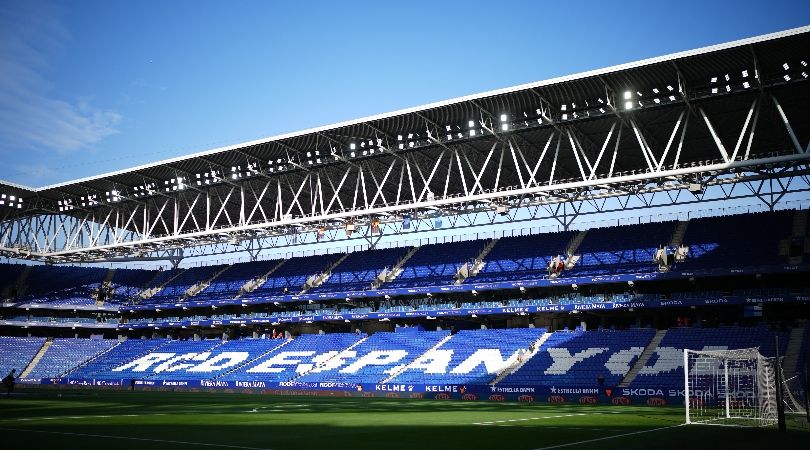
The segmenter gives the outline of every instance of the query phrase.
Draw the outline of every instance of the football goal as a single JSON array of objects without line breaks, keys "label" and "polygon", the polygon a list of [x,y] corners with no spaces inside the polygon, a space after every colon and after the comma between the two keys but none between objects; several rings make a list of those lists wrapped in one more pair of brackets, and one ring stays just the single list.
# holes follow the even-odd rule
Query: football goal
[{"label": "football goal", "polygon": [[776,359],[762,356],[757,347],[748,349],[706,351],[684,350],[685,406],[687,424],[707,424],[741,426],[768,426],[777,424]]}]

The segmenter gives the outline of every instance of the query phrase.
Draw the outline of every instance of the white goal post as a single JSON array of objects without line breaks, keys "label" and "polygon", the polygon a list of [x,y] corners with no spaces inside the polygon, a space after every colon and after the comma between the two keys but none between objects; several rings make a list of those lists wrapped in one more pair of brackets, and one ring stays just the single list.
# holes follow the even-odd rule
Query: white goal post
[{"label": "white goal post", "polygon": [[686,413],[686,424],[705,424],[747,426],[769,426],[777,424],[777,404],[775,359],[762,356],[757,347],[747,349],[703,351],[684,349],[684,401]]}]

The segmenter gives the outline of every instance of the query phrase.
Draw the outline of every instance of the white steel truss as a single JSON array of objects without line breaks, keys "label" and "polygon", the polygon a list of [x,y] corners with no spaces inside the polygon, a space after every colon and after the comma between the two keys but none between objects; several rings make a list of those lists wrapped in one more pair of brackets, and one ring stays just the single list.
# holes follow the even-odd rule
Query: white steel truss
[{"label": "white steel truss", "polygon": [[[408,141],[374,128],[377,156],[353,160],[335,155],[335,164],[311,166],[290,160],[298,169],[274,174],[255,164],[212,186],[189,183],[189,174],[178,174],[171,189],[151,189],[152,196],[130,196],[115,192],[123,200],[98,207],[88,196],[85,204],[62,208],[44,201],[28,202],[29,215],[0,217],[0,255],[58,262],[110,260],[189,248],[212,248],[223,245],[255,249],[339,239],[363,238],[372,243],[381,234],[403,234],[436,226],[435,219],[443,216],[453,228],[494,222],[496,215],[518,221],[554,216],[567,228],[586,205],[594,213],[627,209],[634,198],[649,208],[663,197],[673,204],[702,201],[705,190],[715,186],[728,198],[756,197],[771,207],[787,194],[807,191],[810,159],[810,142],[801,142],[779,100],[771,93],[744,96],[747,105],[735,130],[718,127],[717,123],[709,107],[718,110],[718,104],[701,105],[684,99],[669,105],[667,118],[649,124],[636,108],[615,109],[615,99],[606,102],[611,114],[600,118],[602,133],[582,133],[579,121],[564,121],[542,111],[536,125],[517,132],[514,120],[507,122],[479,106],[480,121],[471,121],[464,138],[441,137],[444,131],[432,120],[422,115],[423,139],[416,151],[395,143]],[[756,135],[763,129],[781,128],[789,145],[767,149],[757,148]],[[808,116],[791,118],[807,122]],[[738,108],[740,95],[732,106]]]}]

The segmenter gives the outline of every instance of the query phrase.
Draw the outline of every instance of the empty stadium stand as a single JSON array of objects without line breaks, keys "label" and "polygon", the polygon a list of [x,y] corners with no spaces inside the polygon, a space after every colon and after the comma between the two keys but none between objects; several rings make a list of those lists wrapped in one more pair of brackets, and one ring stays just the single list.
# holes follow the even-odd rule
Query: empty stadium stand
[{"label": "empty stadium stand", "polygon": [[45,338],[33,337],[0,337],[0,376],[4,376],[14,368],[18,376],[21,375],[42,347],[46,340]]}]

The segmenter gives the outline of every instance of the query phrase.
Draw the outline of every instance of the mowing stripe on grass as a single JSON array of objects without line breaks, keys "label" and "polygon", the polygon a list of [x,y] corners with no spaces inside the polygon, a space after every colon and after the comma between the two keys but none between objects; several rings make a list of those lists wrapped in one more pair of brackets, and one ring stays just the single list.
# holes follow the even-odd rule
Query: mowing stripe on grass
[{"label": "mowing stripe on grass", "polygon": [[533,450],[546,450],[584,444],[606,440],[628,436],[646,433],[668,429],[679,427],[683,426],[685,424],[674,425],[645,430],[620,434],[616,435],[598,438],[580,441],[562,444],[551,446],[543,447]]},{"label": "mowing stripe on grass", "polygon": [[171,440],[166,440],[150,438],[143,438],[120,436],[103,435],[79,433],[40,430],[36,430],[21,428],[0,428],[3,431],[12,431],[63,435],[85,437],[90,437],[110,439],[115,439],[139,441],[176,444],[189,445],[196,445],[209,447],[230,448],[248,450],[273,450],[268,448],[261,448],[221,444],[217,444],[194,442]]}]

